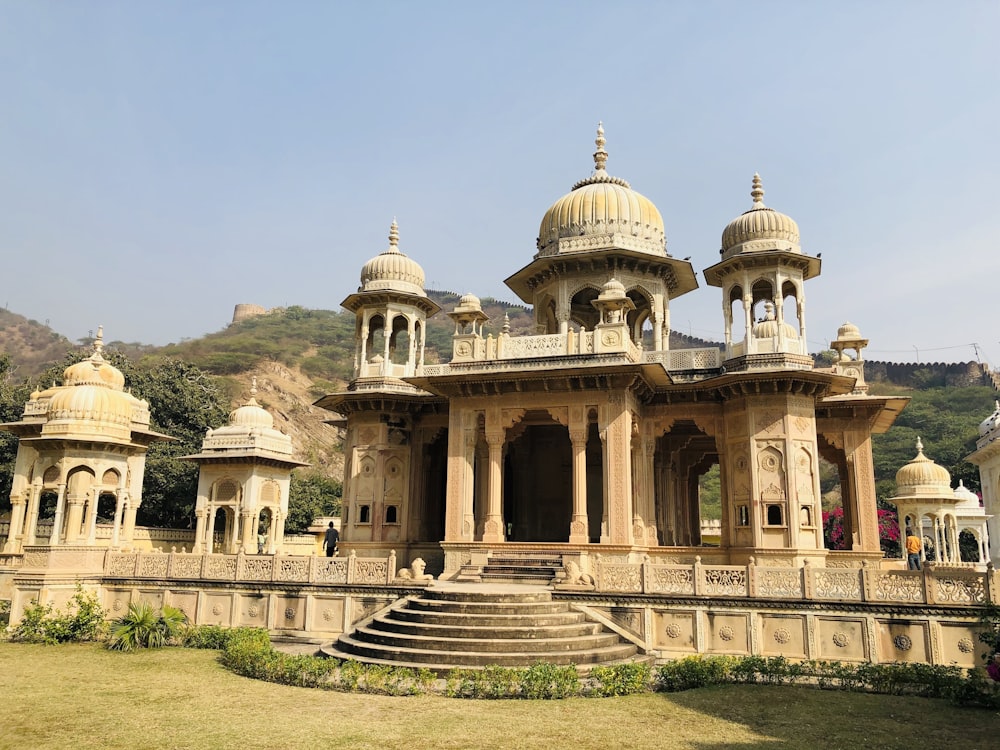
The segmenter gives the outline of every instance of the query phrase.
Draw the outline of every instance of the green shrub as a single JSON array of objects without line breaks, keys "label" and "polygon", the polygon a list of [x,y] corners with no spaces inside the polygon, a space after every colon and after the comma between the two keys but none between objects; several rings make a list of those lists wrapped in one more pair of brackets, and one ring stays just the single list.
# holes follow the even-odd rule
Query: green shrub
[{"label": "green shrub", "polygon": [[593,668],[590,675],[592,680],[591,690],[593,694],[605,697],[620,696],[646,692],[650,689],[651,675],[651,669],[648,663],[625,663],[606,666],[598,666]]},{"label": "green shrub", "polygon": [[155,612],[152,606],[147,602],[133,602],[129,604],[127,613],[113,623],[108,647],[115,650],[130,651],[146,648],[159,648],[177,639],[187,619],[182,611],[165,604],[159,613]]},{"label": "green shrub", "polygon": [[521,680],[521,697],[529,699],[559,699],[579,695],[581,691],[580,677],[575,665],[560,666],[544,663],[538,663],[522,671]]},{"label": "green shrub", "polygon": [[0,629],[4,628],[9,624],[9,620],[11,608],[11,602],[8,600],[0,600]]},{"label": "green shrub", "polygon": [[729,682],[734,658],[725,656],[699,656],[681,658],[660,666],[656,671],[656,689],[665,692],[674,692]]},{"label": "green shrub", "polygon": [[222,650],[227,646],[231,634],[236,630],[216,625],[200,625],[186,628],[181,632],[179,642],[185,648]]},{"label": "green shrub", "polygon": [[11,634],[11,640],[24,642],[54,644],[70,642],[99,640],[103,635],[106,627],[104,610],[100,607],[94,594],[84,592],[79,584],[70,604],[74,611],[63,612],[53,608],[52,603],[42,604],[34,602],[26,606],[20,621]]}]

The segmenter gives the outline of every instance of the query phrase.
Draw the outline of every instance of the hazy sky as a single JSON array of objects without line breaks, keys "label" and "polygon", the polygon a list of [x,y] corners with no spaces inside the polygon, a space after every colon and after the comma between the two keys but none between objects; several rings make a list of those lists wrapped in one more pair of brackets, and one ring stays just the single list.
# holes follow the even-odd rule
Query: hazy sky
[{"label": "hazy sky", "polygon": [[389,224],[398,217],[401,250],[424,266],[428,287],[515,300],[502,280],[530,262],[545,209],[592,171],[596,124],[604,120],[610,171],[656,203],[664,217],[670,254],[691,259],[702,287],[670,303],[673,327],[702,337],[722,339],[721,291],[705,284],[701,270],[717,262],[722,228],[750,206],[751,176],[762,174],[766,204],[796,219],[805,253],[822,253],[823,274],[806,285],[809,350],[824,349],[846,319],[871,339],[868,359],[963,361],[977,358],[1000,365],[996,293],[1000,264],[1000,2],[609,2],[441,2],[246,2],[62,2],[0,0],[0,235],[4,256],[0,303],[76,339],[103,323],[107,338],[161,344],[224,328],[237,302],[333,309],[357,287],[360,266],[386,248]]}]

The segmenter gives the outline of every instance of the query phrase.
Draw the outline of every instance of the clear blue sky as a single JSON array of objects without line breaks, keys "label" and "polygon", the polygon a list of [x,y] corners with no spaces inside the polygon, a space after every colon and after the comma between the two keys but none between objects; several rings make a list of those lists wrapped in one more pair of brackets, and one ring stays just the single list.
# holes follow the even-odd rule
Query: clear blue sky
[{"label": "clear blue sky", "polygon": [[871,339],[869,359],[952,361],[982,358],[1000,366],[996,287],[1000,274],[1000,2],[589,2],[435,2],[61,2],[0,0],[0,232],[5,268],[0,303],[76,339],[102,323],[108,338],[160,344],[224,328],[237,302],[335,309],[357,286],[361,264],[386,248],[389,223],[398,217],[401,249],[424,267],[429,287],[514,300],[502,280],[532,260],[539,222],[547,207],[591,171],[595,124],[604,120],[610,171],[655,202],[665,218],[669,253],[692,259],[702,287],[670,304],[674,328],[706,337],[722,337],[720,290],[705,285],[700,271],[717,261],[722,228],[750,205],[750,177],[762,174],[766,204],[798,220],[805,252],[823,255],[823,274],[806,289],[809,349],[824,349],[846,319]]}]

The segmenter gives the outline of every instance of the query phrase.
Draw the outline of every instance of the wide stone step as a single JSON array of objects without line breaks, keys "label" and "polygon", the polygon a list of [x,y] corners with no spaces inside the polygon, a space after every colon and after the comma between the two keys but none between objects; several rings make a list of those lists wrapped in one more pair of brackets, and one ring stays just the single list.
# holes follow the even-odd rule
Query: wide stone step
[{"label": "wide stone step", "polygon": [[404,609],[393,610],[391,617],[396,620],[433,625],[453,625],[461,623],[484,627],[505,627],[530,626],[541,627],[569,625],[586,621],[583,613],[572,611],[562,611],[549,614],[496,614],[492,613],[472,614],[465,612],[443,612],[423,610]]},{"label": "wide stone step", "polygon": [[409,604],[409,609],[421,611],[455,613],[474,615],[478,614],[489,615],[527,615],[532,616],[556,614],[568,611],[568,604],[561,602],[540,602],[506,603],[491,604],[483,600],[466,602],[456,601],[438,601],[419,598],[412,600]]},{"label": "wide stone step", "polygon": [[495,619],[493,618],[468,618],[447,624],[431,624],[424,621],[404,621],[397,619],[398,611],[388,616],[376,618],[369,626],[372,630],[384,631],[397,634],[427,636],[433,638],[464,639],[476,641],[486,639],[527,639],[572,638],[598,635],[602,629],[600,624],[582,621],[572,623],[541,625],[536,622],[525,621],[519,625],[499,625],[483,623],[481,619]]},{"label": "wide stone step", "polygon": [[615,633],[599,633],[568,637],[547,637],[543,632],[536,638],[509,638],[489,637],[484,633],[478,637],[444,637],[437,634],[398,634],[366,626],[355,629],[353,636],[354,640],[394,647],[404,647],[442,651],[506,652],[512,651],[533,652],[558,652],[597,649],[617,644],[620,638]]},{"label": "wide stone step", "polygon": [[581,650],[563,650],[528,652],[518,650],[496,651],[452,651],[377,644],[357,640],[349,636],[342,636],[336,643],[334,648],[327,647],[323,653],[340,658],[352,658],[359,661],[378,660],[385,663],[421,665],[433,665],[436,670],[445,671],[458,667],[473,668],[494,665],[513,667],[526,667],[537,663],[590,665],[626,660],[636,655],[638,649],[632,644],[620,643]]},{"label": "wide stone step", "polygon": [[419,601],[455,601],[465,603],[471,603],[484,602],[492,605],[511,604],[529,604],[552,603],[551,592],[538,588],[515,592],[491,592],[487,590],[475,590],[471,584],[462,588],[450,589],[442,589],[428,588],[419,596]]}]

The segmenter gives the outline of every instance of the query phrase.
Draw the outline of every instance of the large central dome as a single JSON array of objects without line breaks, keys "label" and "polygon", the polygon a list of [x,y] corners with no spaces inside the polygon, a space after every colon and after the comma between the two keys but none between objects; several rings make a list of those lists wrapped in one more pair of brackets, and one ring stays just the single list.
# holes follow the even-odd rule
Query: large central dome
[{"label": "large central dome", "polygon": [[572,191],[555,202],[548,210],[542,220],[537,241],[538,257],[542,257],[615,246],[646,252],[660,256],[666,256],[664,225],[660,212],[650,200],[632,189],[625,180],[609,175],[605,169],[607,157],[603,127],[599,125],[597,133],[594,174],[574,185]]}]

